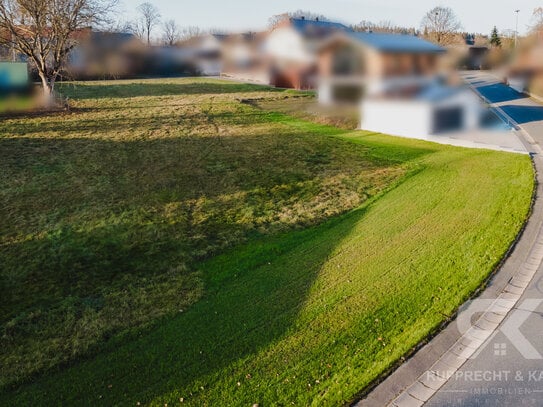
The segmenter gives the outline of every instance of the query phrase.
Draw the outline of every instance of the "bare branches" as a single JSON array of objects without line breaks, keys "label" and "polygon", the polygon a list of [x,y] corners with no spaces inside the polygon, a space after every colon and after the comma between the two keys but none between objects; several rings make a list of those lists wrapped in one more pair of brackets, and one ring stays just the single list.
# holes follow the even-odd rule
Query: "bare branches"
[{"label": "bare branches", "polygon": [[537,32],[543,30],[543,7],[538,7],[533,10],[532,17],[532,23],[531,27],[530,27],[532,31]]},{"label": "bare branches", "polygon": [[418,30],[412,27],[405,27],[396,25],[388,20],[382,20],[377,23],[373,23],[372,21],[362,20],[361,22],[351,27],[354,31],[363,32],[369,31],[373,32],[394,33],[409,34],[414,35],[418,34]]},{"label": "bare branches", "polygon": [[69,53],[74,47],[79,39],[90,26],[106,22],[110,12],[116,4],[116,0],[0,0],[0,43],[8,46],[27,57],[36,69],[44,87],[44,94],[50,95],[54,89],[55,80],[60,73]]},{"label": "bare branches", "polygon": [[176,44],[181,38],[181,31],[175,20],[171,19],[166,21],[163,25],[163,40],[166,45],[172,46]]},{"label": "bare branches", "polygon": [[440,45],[446,45],[452,42],[456,33],[462,28],[461,24],[452,9],[447,7],[436,7],[427,12],[422,21],[421,26],[422,30],[433,40]]},{"label": "bare branches", "polygon": [[181,37],[181,40],[185,41],[190,39],[204,35],[206,32],[197,26],[189,26],[183,28],[180,33]]},{"label": "bare branches", "polygon": [[140,28],[137,28],[138,32],[142,32],[146,37],[148,46],[150,44],[151,32],[160,22],[161,16],[159,10],[151,3],[146,2],[141,4],[138,8],[139,13],[141,14],[140,20],[137,25]]}]

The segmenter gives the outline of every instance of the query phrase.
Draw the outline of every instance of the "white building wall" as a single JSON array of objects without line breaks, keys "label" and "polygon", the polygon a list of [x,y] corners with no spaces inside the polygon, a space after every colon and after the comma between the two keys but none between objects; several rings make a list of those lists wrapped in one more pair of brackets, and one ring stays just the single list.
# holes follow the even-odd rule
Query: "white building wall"
[{"label": "white building wall", "polygon": [[318,84],[318,102],[323,105],[332,105],[334,102],[332,92],[332,85],[333,84],[328,81],[322,80],[320,80]]},{"label": "white building wall", "polygon": [[426,139],[431,133],[432,117],[431,106],[426,103],[411,101],[389,100],[379,100],[365,99],[361,105],[361,129],[393,135],[413,138]]},{"label": "white building wall", "polygon": [[516,91],[520,93],[522,93],[526,90],[527,84],[525,79],[519,78],[509,78],[508,81],[510,87]]},{"label": "white building wall", "polygon": [[461,130],[470,131],[477,129],[480,124],[483,108],[478,98],[470,91],[466,89],[456,92],[438,101],[419,99],[404,100],[369,98],[364,100],[361,104],[361,129],[407,137],[425,139],[434,134],[434,117],[436,110],[460,108],[462,112],[461,123]]},{"label": "white building wall", "polygon": [[294,62],[306,64],[315,61],[316,57],[315,55],[309,52],[307,44],[299,33],[291,27],[280,27],[271,32],[267,38],[264,47],[265,53],[279,62]]}]

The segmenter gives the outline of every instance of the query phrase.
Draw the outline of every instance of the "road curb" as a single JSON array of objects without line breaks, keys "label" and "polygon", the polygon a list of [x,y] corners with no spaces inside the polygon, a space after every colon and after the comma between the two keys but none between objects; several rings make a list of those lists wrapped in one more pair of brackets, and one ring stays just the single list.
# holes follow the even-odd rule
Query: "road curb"
[{"label": "road curb", "polygon": [[[543,160],[541,148],[523,127],[515,121],[500,108],[489,101],[469,83],[470,87],[501,116],[506,117],[538,155],[530,154],[534,170],[535,184],[529,215],[520,231],[499,265],[483,286],[470,298],[479,297],[493,298],[492,302],[473,326],[464,333],[458,332],[452,321],[454,317],[447,321],[438,334],[416,349],[413,355],[396,369],[360,401],[355,405],[359,407],[388,405],[394,407],[422,406],[469,360],[471,356],[479,352],[487,340],[496,333],[500,325],[517,303],[532,280],[543,260],[543,215],[536,215],[543,212],[542,208],[535,208],[543,205],[539,197],[543,196]],[[466,311],[465,303],[456,315],[457,319]],[[522,257],[521,261],[512,257]],[[523,250],[517,249],[522,244]],[[527,251],[524,256],[522,250]]]}]

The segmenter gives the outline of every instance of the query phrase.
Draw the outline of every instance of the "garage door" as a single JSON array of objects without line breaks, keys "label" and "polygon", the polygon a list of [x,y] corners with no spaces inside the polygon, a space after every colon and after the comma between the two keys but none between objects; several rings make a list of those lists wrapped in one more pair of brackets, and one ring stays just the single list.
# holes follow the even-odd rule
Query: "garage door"
[{"label": "garage door", "polygon": [[462,113],[463,109],[460,107],[449,107],[445,108],[439,108],[434,111],[433,129],[433,133],[437,133],[449,131],[459,130],[462,126]]}]

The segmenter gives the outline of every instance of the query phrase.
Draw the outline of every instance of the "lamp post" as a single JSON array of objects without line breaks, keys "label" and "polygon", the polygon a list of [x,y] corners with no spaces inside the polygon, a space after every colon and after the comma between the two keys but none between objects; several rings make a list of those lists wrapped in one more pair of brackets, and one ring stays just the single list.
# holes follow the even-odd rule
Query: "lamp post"
[{"label": "lamp post", "polygon": [[516,11],[515,9],[516,17],[516,26],[515,30],[514,45],[515,49],[517,48],[518,34],[518,22],[519,14],[520,10],[518,8]]}]

